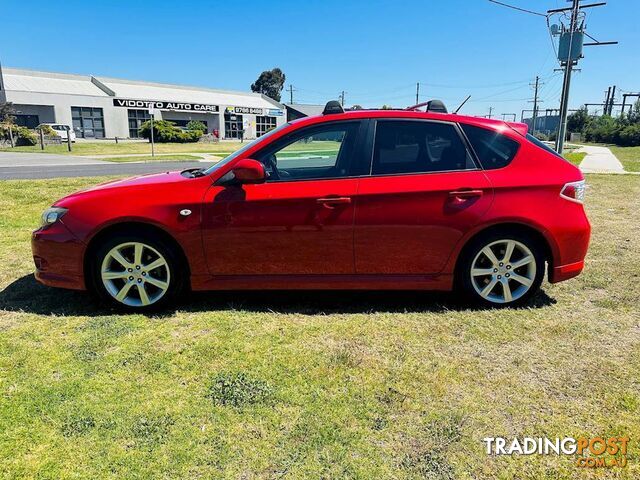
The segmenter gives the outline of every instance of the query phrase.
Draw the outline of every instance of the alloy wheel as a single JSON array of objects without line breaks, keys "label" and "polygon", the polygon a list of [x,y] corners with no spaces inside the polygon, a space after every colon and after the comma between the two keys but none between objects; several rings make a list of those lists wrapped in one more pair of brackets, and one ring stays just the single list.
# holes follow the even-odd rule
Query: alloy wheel
[{"label": "alloy wheel", "polygon": [[100,275],[104,286],[109,294],[117,301],[125,305],[133,307],[144,307],[158,302],[168,291],[171,279],[168,262],[158,250],[142,242],[127,242],[118,245],[111,249],[105,256],[102,262]]},{"label": "alloy wheel", "polygon": [[502,304],[514,302],[526,294],[534,284],[537,266],[534,254],[524,243],[511,239],[504,239],[491,242],[482,248],[476,255],[471,264],[470,276],[472,285],[478,295],[491,303]]}]

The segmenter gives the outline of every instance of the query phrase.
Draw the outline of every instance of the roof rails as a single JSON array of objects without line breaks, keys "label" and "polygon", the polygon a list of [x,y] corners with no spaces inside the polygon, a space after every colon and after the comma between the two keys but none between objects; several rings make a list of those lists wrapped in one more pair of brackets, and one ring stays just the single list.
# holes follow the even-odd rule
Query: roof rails
[{"label": "roof rails", "polygon": [[421,107],[426,106],[426,112],[448,113],[446,107],[442,101],[434,99],[427,102],[420,103],[406,108],[405,110],[415,111]]},{"label": "roof rails", "polygon": [[322,113],[323,115],[344,113],[344,109],[342,105],[337,101],[336,100],[332,100],[327,102],[324,109]]}]

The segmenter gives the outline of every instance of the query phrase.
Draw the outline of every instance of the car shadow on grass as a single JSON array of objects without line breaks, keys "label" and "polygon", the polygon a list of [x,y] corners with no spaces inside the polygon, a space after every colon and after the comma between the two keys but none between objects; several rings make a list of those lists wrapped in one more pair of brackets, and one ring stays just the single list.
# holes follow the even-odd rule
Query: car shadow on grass
[{"label": "car shadow on grass", "polygon": [[[292,313],[310,315],[342,313],[359,313],[382,312],[394,313],[417,312],[441,312],[486,309],[464,302],[455,293],[397,290],[389,291],[338,291],[279,290],[263,291],[234,291],[196,292],[187,294],[174,306],[164,311],[147,315],[155,318],[170,317],[178,311],[199,312],[227,310],[237,310],[256,312]],[[44,315],[77,316],[83,315],[90,316],[108,315],[122,313],[117,310],[101,304],[89,293],[47,287],[38,283],[32,275],[26,275],[16,280],[0,292],[0,310],[23,312]],[[541,290],[523,308],[542,308],[557,302]]]}]

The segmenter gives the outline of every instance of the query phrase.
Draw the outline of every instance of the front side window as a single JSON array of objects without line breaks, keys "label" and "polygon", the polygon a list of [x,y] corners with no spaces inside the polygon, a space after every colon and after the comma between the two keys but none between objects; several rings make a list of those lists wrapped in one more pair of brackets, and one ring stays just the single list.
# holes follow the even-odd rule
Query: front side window
[{"label": "front side window", "polygon": [[484,169],[495,169],[507,166],[514,159],[519,147],[519,143],[503,135],[496,131],[474,126],[462,124],[462,128],[478,158],[481,164]]},{"label": "front side window", "polygon": [[307,128],[291,134],[258,154],[255,158],[263,163],[271,181],[285,181],[345,177],[348,173],[349,163],[355,142],[359,122],[345,122],[334,124]]},{"label": "front side window", "polygon": [[372,170],[372,175],[382,175],[416,173],[423,173],[472,169],[476,168],[472,159],[466,149],[455,126],[450,124],[424,121],[392,121],[377,121]]}]

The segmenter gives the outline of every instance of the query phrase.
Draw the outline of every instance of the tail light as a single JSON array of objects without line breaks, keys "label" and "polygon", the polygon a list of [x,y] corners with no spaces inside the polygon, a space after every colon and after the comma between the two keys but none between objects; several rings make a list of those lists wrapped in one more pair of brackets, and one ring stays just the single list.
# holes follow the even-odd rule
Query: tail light
[{"label": "tail light", "polygon": [[570,182],[565,184],[560,192],[560,196],[570,201],[582,204],[584,202],[585,190],[586,187],[584,179],[580,181]]}]

